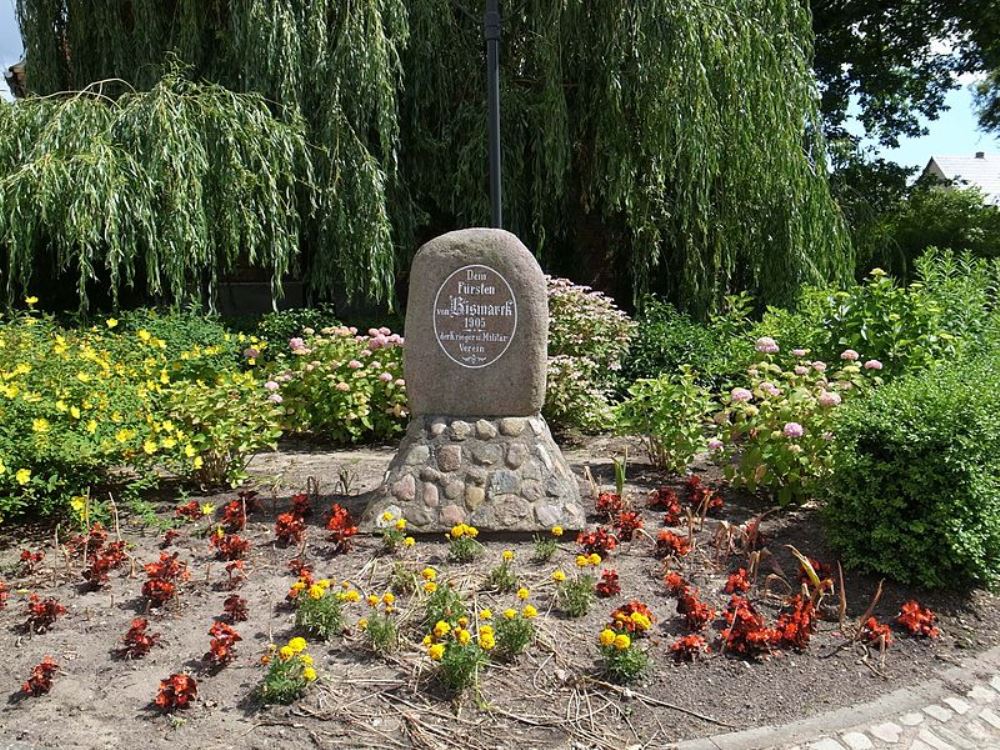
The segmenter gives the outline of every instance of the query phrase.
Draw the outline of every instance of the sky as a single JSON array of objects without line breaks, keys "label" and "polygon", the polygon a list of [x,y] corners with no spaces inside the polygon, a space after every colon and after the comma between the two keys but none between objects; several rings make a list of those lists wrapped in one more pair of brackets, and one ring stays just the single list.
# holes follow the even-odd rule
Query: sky
[{"label": "sky", "polygon": [[[903,139],[898,149],[880,150],[881,155],[902,165],[923,168],[932,155],[971,155],[978,151],[1000,154],[1000,138],[988,136],[978,131],[973,110],[973,97],[969,88],[970,80],[963,80],[962,87],[949,93],[946,100],[950,109],[934,122],[924,123],[928,130],[928,134],[918,138]],[[0,64],[4,70],[21,58],[23,50],[15,18],[14,0],[0,0]],[[9,96],[6,85],[0,77],[0,95]],[[861,134],[859,125],[855,132]]]}]

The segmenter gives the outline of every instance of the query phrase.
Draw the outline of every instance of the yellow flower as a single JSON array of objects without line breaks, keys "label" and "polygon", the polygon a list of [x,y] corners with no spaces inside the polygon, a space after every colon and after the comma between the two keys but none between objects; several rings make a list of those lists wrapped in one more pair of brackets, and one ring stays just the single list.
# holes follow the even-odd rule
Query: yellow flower
[{"label": "yellow flower", "polygon": [[86,430],[89,434],[93,434],[97,430],[98,425],[96,420],[91,419],[93,420],[89,420],[86,426]]},{"label": "yellow flower", "polygon": [[458,618],[457,623],[460,628],[464,628],[468,626],[469,622],[469,618],[466,616],[462,616]]},{"label": "yellow flower", "polygon": [[309,597],[315,600],[321,599],[324,595],[325,591],[322,587],[315,584],[309,587],[308,592]]},{"label": "yellow flower", "polygon": [[[86,508],[86,497],[82,496],[76,496],[71,499],[70,504],[72,509],[81,519],[85,516]],[[1,470],[0,473],[4,473]]]},{"label": "yellow flower", "polygon": [[200,505],[200,510],[203,516],[210,516],[214,514],[216,509],[214,505],[210,503],[204,503]]},{"label": "yellow flower", "polygon": [[291,585],[291,590],[298,592],[302,590],[306,587],[306,583],[300,580]]},{"label": "yellow flower", "polygon": [[502,560],[505,562],[509,562],[513,560],[516,554],[511,550],[505,550],[502,554]]},{"label": "yellow flower", "polygon": [[460,538],[465,532],[466,527],[463,523],[455,526],[451,530],[451,534],[452,538]]},{"label": "yellow flower", "polygon": [[35,296],[30,296],[25,299],[25,303],[30,307],[32,307],[38,303],[39,299]]},{"label": "yellow flower", "polygon": [[382,515],[382,520],[386,522],[392,521],[394,517],[394,516],[391,512],[387,511],[385,511]]},{"label": "yellow flower", "polygon": [[48,433],[50,426],[48,420],[43,418],[37,418],[32,420],[32,428],[34,432],[39,433]]},{"label": "yellow flower", "polygon": [[490,609],[483,609],[479,614],[480,620],[488,620],[492,619],[492,613]]},{"label": "yellow flower", "polygon": [[139,339],[144,342],[151,340],[151,334],[147,330],[143,329],[139,329],[137,333]]},{"label": "yellow flower", "polygon": [[305,639],[301,637],[293,637],[288,643],[288,645],[296,655],[305,650],[307,643]]},{"label": "yellow flower", "polygon": [[396,531],[402,531],[406,529],[407,524],[406,520],[401,518],[396,521],[395,526]]},{"label": "yellow flower", "polygon": [[324,589],[329,589],[331,585],[331,581],[328,579],[319,579],[315,583],[320,586]]},{"label": "yellow flower", "polygon": [[403,545],[406,547],[412,547],[415,545],[415,541],[414,537],[410,536],[411,537],[406,537],[403,541]]},{"label": "yellow flower", "polygon": [[599,554],[595,553],[591,553],[588,559],[591,565],[596,566],[601,564],[602,560]]},{"label": "yellow flower", "polygon": [[110,329],[113,329],[118,326],[119,322],[116,318],[108,318],[105,322],[107,327]]},{"label": "yellow flower", "polygon": [[432,568],[427,567],[422,570],[421,575],[424,580],[429,581],[434,581],[437,575],[436,571]]},{"label": "yellow flower", "polygon": [[552,575],[552,580],[558,583],[560,583],[566,580],[566,574],[561,570],[555,570]]},{"label": "yellow flower", "polygon": [[429,647],[428,652],[429,657],[434,661],[440,661],[444,655],[445,650],[445,646],[442,644],[434,644]]},{"label": "yellow flower", "polygon": [[31,470],[23,468],[16,472],[15,477],[16,481],[21,485],[26,485],[30,481],[31,477]]},{"label": "yellow flower", "polygon": [[360,618],[357,624],[358,629],[363,630],[367,629],[369,623],[367,618]]},{"label": "yellow flower", "polygon": [[478,639],[478,644],[483,650],[488,651],[492,650],[495,646],[495,641],[494,636],[490,633],[481,633]]},{"label": "yellow flower", "polygon": [[279,657],[281,661],[286,662],[290,660],[294,656],[294,652],[291,647],[286,645],[280,648],[278,652]]},{"label": "yellow flower", "polygon": [[556,537],[560,537],[563,535],[564,531],[562,527],[558,525],[552,527],[551,532],[552,536]]},{"label": "yellow flower", "polygon": [[443,637],[449,633],[451,629],[451,627],[449,623],[443,620],[439,620],[435,625],[433,629],[434,635],[439,638]]},{"label": "yellow flower", "polygon": [[69,410],[72,418],[76,419],[80,419],[81,415],[81,410],[76,406],[71,406]]},{"label": "yellow flower", "polygon": [[143,449],[146,454],[150,455],[155,454],[158,448],[158,445],[155,441],[147,439],[143,444]]},{"label": "yellow flower", "polygon": [[651,621],[647,616],[640,612],[633,612],[630,617],[633,624],[640,630],[645,631],[651,627]]},{"label": "yellow flower", "polygon": [[468,630],[463,629],[456,631],[456,637],[460,644],[467,645],[471,640],[471,634]]},{"label": "yellow flower", "polygon": [[423,586],[424,591],[429,594],[433,594],[437,589],[438,585],[433,581],[426,581]]},{"label": "yellow flower", "polygon": [[480,626],[479,631],[482,634],[488,634],[492,635],[494,632],[493,626],[487,623]]},{"label": "yellow flower", "polygon": [[394,594],[390,592],[386,592],[382,598],[383,603],[387,605],[393,605],[395,602],[395,598]]},{"label": "yellow flower", "polygon": [[618,650],[625,650],[629,648],[631,644],[631,639],[626,633],[620,633],[615,636],[613,643],[614,647]]},{"label": "yellow flower", "polygon": [[508,620],[513,620],[517,615],[517,611],[512,608],[507,608],[503,613],[503,617]]},{"label": "yellow flower", "polygon": [[377,606],[380,601],[378,595],[372,594],[366,597],[366,601],[369,606],[373,607]]},{"label": "yellow flower", "polygon": [[521,600],[525,600],[529,597],[530,593],[527,588],[522,586],[517,590],[516,594],[517,598]]},{"label": "yellow flower", "polygon": [[465,531],[468,536],[472,538],[476,538],[478,536],[479,532],[477,528],[472,526],[466,526]]},{"label": "yellow flower", "polygon": [[610,646],[614,643],[616,635],[613,630],[606,628],[599,633],[599,640],[600,644],[605,647]]},{"label": "yellow flower", "polygon": [[312,666],[308,666],[303,669],[302,675],[305,680],[309,682],[315,681],[318,676],[316,671]]},{"label": "yellow flower", "polygon": [[532,605],[529,604],[524,607],[522,611],[522,615],[527,619],[532,619],[537,617],[538,613],[536,608]]},{"label": "yellow flower", "polygon": [[432,637],[430,634],[426,634],[428,635],[425,635],[422,641],[422,645],[426,646],[430,646],[433,641]]},{"label": "yellow flower", "polygon": [[355,603],[360,601],[361,597],[360,593],[355,590],[351,590],[344,593],[344,598],[349,602]]}]

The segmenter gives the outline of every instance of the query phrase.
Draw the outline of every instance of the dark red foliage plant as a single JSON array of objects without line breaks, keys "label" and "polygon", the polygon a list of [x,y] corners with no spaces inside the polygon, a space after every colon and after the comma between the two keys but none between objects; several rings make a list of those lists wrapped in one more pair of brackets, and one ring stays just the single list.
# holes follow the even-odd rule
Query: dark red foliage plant
[{"label": "dark red foliage plant", "polygon": [[656,543],[656,555],[661,558],[666,557],[680,557],[688,554],[691,548],[690,538],[681,536],[669,530],[661,530],[658,535]]},{"label": "dark red foliage plant", "polygon": [[124,541],[118,541],[96,549],[89,553],[88,567],[83,572],[83,577],[94,588],[108,584],[110,572],[123,564],[126,558]]},{"label": "dark red foliage plant", "polygon": [[19,560],[20,564],[20,571],[21,575],[29,575],[35,572],[38,565],[45,557],[45,552],[40,550],[35,552],[25,548],[20,554]]},{"label": "dark red foliage plant", "polygon": [[936,620],[936,614],[920,604],[915,600],[910,600],[901,605],[900,612],[896,619],[897,623],[912,635],[919,635],[934,639],[940,635],[940,630],[933,624]]},{"label": "dark red foliage plant", "polygon": [[225,568],[228,578],[225,587],[231,590],[239,587],[245,582],[246,578],[244,571],[245,565],[245,560],[236,560],[228,563]]},{"label": "dark red foliage plant", "polygon": [[723,591],[728,594],[739,594],[746,593],[750,588],[750,581],[746,569],[741,567],[736,572],[729,575]]},{"label": "dark red foliage plant", "polygon": [[154,700],[154,704],[162,711],[187,708],[197,697],[197,681],[190,675],[178,672],[161,681],[158,693]]},{"label": "dark red foliage plant", "polygon": [[153,647],[157,645],[161,636],[157,633],[148,632],[149,623],[147,619],[140,617],[132,620],[130,627],[123,637],[123,647],[119,651],[120,656],[129,659],[140,659],[150,652]]},{"label": "dark red foliage plant", "polygon": [[329,540],[334,543],[334,554],[343,554],[349,551],[351,543],[351,538],[357,534],[358,530],[347,509],[335,503],[331,509],[331,516],[326,527],[331,533]]},{"label": "dark red foliage plant", "polygon": [[186,563],[178,560],[179,552],[172,555],[162,552],[158,562],[148,563],[144,566],[148,579],[143,585],[141,594],[149,600],[153,606],[162,606],[174,598],[177,593],[177,583],[188,580],[190,576]]},{"label": "dark red foliage plant", "polygon": [[224,611],[232,623],[246,621],[248,618],[248,607],[245,599],[234,593],[225,599],[223,607]]},{"label": "dark red foliage plant", "polygon": [[298,518],[306,518],[312,515],[312,507],[309,495],[306,493],[297,493],[291,497],[291,513]]},{"label": "dark red foliage plant", "polygon": [[776,623],[776,629],[779,633],[780,641],[783,645],[799,650],[804,650],[808,645],[811,636],[815,630],[816,624],[815,608],[812,602],[796,594],[788,603],[788,611],[781,613]]},{"label": "dark red foliage plant", "polygon": [[682,576],[675,571],[668,571],[664,577],[664,583],[670,595],[678,598],[684,594],[688,588],[688,584]]},{"label": "dark red foliage plant", "polygon": [[614,550],[617,546],[618,541],[616,537],[603,527],[599,527],[594,530],[585,532],[581,531],[578,535],[576,541],[579,546],[582,553],[588,555],[597,553],[602,559],[607,557],[608,553]]},{"label": "dark red foliage plant", "polygon": [[192,500],[175,508],[174,513],[174,518],[182,518],[191,521],[198,521],[203,515],[200,504],[196,500]]},{"label": "dark red foliage plant", "polygon": [[297,516],[292,513],[282,513],[277,516],[275,527],[275,534],[278,541],[286,545],[293,544],[297,544],[301,542],[305,531],[305,524],[301,517]]},{"label": "dark red foliage plant", "polygon": [[675,526],[680,524],[683,514],[681,504],[676,492],[671,488],[664,486],[650,493],[647,500],[647,505],[650,509],[664,512],[665,514],[663,525],[670,526]]},{"label": "dark red foliage plant", "polygon": [[631,541],[638,530],[643,528],[644,523],[640,513],[633,511],[621,511],[615,519],[614,524],[618,539],[621,541]]},{"label": "dark red foliage plant", "polygon": [[860,633],[860,639],[865,642],[878,645],[882,648],[888,648],[892,642],[892,634],[890,626],[880,622],[873,616],[867,619],[863,624]]},{"label": "dark red foliage plant", "polygon": [[220,526],[211,537],[211,544],[216,550],[216,556],[221,560],[226,560],[231,561],[245,558],[251,546],[249,540],[242,537],[237,534],[225,534]]},{"label": "dark red foliage plant", "polygon": [[731,599],[724,614],[728,627],[721,631],[723,650],[744,656],[756,656],[771,652],[773,647],[780,641],[781,635],[776,629],[767,627],[763,618],[746,598],[734,595]]},{"label": "dark red foliage plant", "polygon": [[702,483],[700,476],[691,474],[685,482],[688,502],[697,513],[712,513],[721,510],[724,504],[722,497],[712,488]]},{"label": "dark red foliage plant", "polygon": [[600,596],[605,598],[617,595],[621,590],[618,573],[613,569],[607,569],[602,572],[601,578],[595,586],[596,593]]},{"label": "dark red foliage plant", "polygon": [[711,650],[704,637],[698,634],[692,634],[678,638],[670,647],[670,651],[677,662],[685,661],[690,662],[695,660],[695,658],[707,653]]},{"label": "dark red foliage plant", "polygon": [[697,589],[686,588],[680,595],[678,599],[677,612],[684,616],[686,626],[693,631],[701,631],[716,618],[716,610],[700,600]]},{"label": "dark red foliage plant", "polygon": [[161,550],[171,546],[176,539],[180,536],[179,532],[173,529],[168,529],[165,533],[160,544]]},{"label": "dark red foliage plant", "polygon": [[287,568],[296,578],[303,579],[308,579],[308,583],[312,584],[313,565],[298,558],[294,558],[287,563]]},{"label": "dark red foliage plant", "polygon": [[59,603],[57,599],[51,597],[44,599],[33,593],[29,596],[26,606],[26,614],[27,618],[24,624],[25,629],[32,632],[44,632],[50,629],[57,619],[66,613],[66,608]]},{"label": "dark red foliage plant", "polygon": [[8,585],[2,580],[0,580],[0,610],[5,609],[10,593]]},{"label": "dark red foliage plant", "polygon": [[598,495],[595,505],[596,512],[610,521],[624,510],[624,500],[618,493],[612,492],[603,492]]},{"label": "dark red foliage plant", "polygon": [[33,697],[37,697],[46,694],[51,690],[52,684],[52,680],[60,666],[53,660],[51,656],[45,656],[42,661],[33,668],[29,677],[23,684],[21,690],[23,694]]},{"label": "dark red foliage plant", "polygon": [[231,662],[235,655],[235,644],[243,639],[230,625],[217,620],[210,629],[208,634],[212,636],[209,650],[203,657],[204,661],[214,667],[221,667]]},{"label": "dark red foliage plant", "polygon": [[221,524],[229,531],[234,533],[242,530],[246,527],[247,519],[247,513],[243,502],[237,499],[229,502],[223,507],[222,516],[220,520]]}]

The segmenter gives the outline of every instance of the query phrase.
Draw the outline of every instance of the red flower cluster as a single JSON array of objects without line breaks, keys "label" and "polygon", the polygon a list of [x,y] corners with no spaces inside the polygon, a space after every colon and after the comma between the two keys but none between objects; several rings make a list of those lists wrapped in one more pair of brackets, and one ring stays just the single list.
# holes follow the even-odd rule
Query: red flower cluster
[{"label": "red flower cluster", "polygon": [[5,608],[7,601],[9,597],[9,588],[4,581],[0,580],[0,610]]},{"label": "red flower cluster", "polygon": [[52,683],[52,679],[60,666],[53,660],[51,656],[45,656],[42,661],[33,668],[30,676],[26,682],[24,682],[21,689],[23,693],[29,696],[36,697],[46,694],[51,690]]},{"label": "red flower cluster", "polygon": [[613,569],[607,569],[602,572],[600,581],[596,584],[595,589],[598,595],[607,598],[619,594],[621,590],[618,573]]},{"label": "red flower cluster", "polygon": [[246,527],[247,519],[247,513],[243,502],[237,499],[229,502],[223,507],[222,516],[220,522],[228,531],[233,532],[241,531]]},{"label": "red flower cluster", "polygon": [[746,569],[741,567],[734,573],[729,575],[724,589],[724,593],[731,594],[738,594],[745,593],[749,590],[751,585]]},{"label": "red flower cluster", "polygon": [[697,631],[703,630],[716,616],[716,610],[700,600],[697,589],[685,587],[678,598],[677,612],[684,616],[686,625],[690,630]]},{"label": "red flower cluster", "polygon": [[643,634],[649,628],[641,628],[632,618],[633,613],[638,613],[644,616],[648,621],[650,626],[656,622],[655,616],[644,602],[637,600],[632,600],[613,610],[611,614],[611,621],[609,626],[613,629],[620,631],[624,631],[635,634]]},{"label": "red flower cluster", "polygon": [[25,548],[20,554],[20,571],[22,575],[29,575],[33,573],[37,565],[44,559],[45,555],[44,551],[33,552]]},{"label": "red flower cluster", "polygon": [[861,635],[861,639],[869,643],[876,643],[887,649],[892,642],[892,634],[889,625],[881,623],[873,616],[868,618],[862,626]]},{"label": "red flower cluster", "polygon": [[656,555],[659,557],[667,557],[671,556],[680,557],[689,553],[691,548],[691,543],[689,537],[683,537],[668,530],[661,530],[657,538],[656,547]]},{"label": "red flower cluster", "polygon": [[305,518],[311,516],[313,511],[308,493],[297,493],[291,497],[291,513],[298,518]]},{"label": "red flower cluster", "polygon": [[190,521],[198,521],[203,515],[199,504],[196,500],[192,500],[175,508],[174,513],[174,518],[184,518]]},{"label": "red flower cluster", "polygon": [[66,608],[59,603],[57,599],[51,597],[43,600],[36,594],[31,594],[26,605],[26,614],[27,618],[24,624],[25,629],[34,632],[43,632],[48,630],[58,618],[66,613]]},{"label": "red flower cluster", "polygon": [[631,541],[636,531],[643,528],[644,524],[642,517],[638,512],[632,511],[622,511],[617,516],[614,523],[619,541]]},{"label": "red flower cluster", "polygon": [[670,650],[676,661],[692,661],[697,657],[703,654],[710,652],[710,648],[703,636],[696,633],[681,637],[670,646]]},{"label": "red flower cluster", "polygon": [[604,558],[608,555],[608,553],[616,548],[618,542],[617,538],[613,535],[604,527],[598,527],[597,529],[587,532],[580,532],[577,537],[576,542],[580,547],[583,554],[591,555],[595,553]]},{"label": "red flower cluster", "polygon": [[287,545],[300,543],[305,532],[305,523],[301,518],[291,513],[283,513],[278,515],[276,519],[275,532],[276,538],[282,543]]},{"label": "red flower cluster", "polygon": [[791,610],[780,614],[776,623],[776,627],[781,641],[785,645],[800,650],[805,649],[816,626],[816,615],[813,603],[799,595],[795,595],[788,604]]},{"label": "red flower cluster", "polygon": [[236,534],[224,534],[222,529],[218,528],[211,538],[211,544],[216,550],[217,557],[221,560],[234,560],[243,559],[249,550],[251,545],[248,540]]},{"label": "red flower cluster", "polygon": [[172,674],[166,680],[161,680],[158,694],[154,700],[154,704],[163,711],[167,711],[178,708],[186,708],[197,696],[197,682],[193,677],[187,674]]},{"label": "red flower cluster", "polygon": [[599,495],[595,504],[595,509],[598,514],[603,516],[610,520],[619,514],[624,510],[624,500],[618,493],[610,492],[602,492]]},{"label": "red flower cluster", "polygon": [[312,577],[313,569],[312,565],[298,558],[294,558],[287,563],[287,567],[290,572],[298,578],[304,580],[308,578],[308,582],[312,584]]},{"label": "red flower cluster", "polygon": [[126,558],[124,541],[119,541],[107,544],[107,533],[100,524],[94,524],[91,528],[86,546],[88,553],[88,567],[81,575],[95,588],[108,583],[110,572],[122,565]]},{"label": "red flower cluster", "polygon": [[235,656],[235,644],[243,639],[230,625],[217,620],[208,631],[212,638],[209,651],[204,655],[203,660],[214,667],[221,667],[229,663]]},{"label": "red flower cluster", "polygon": [[909,600],[902,605],[896,621],[912,635],[922,635],[933,639],[940,635],[940,630],[934,626],[936,615],[929,609],[921,605],[915,600]]},{"label": "red flower cluster", "polygon": [[763,617],[757,613],[752,604],[745,598],[733,595],[723,615],[729,627],[722,630],[721,635],[725,650],[747,656],[754,656],[765,652],[770,653],[772,648],[780,639],[780,633],[775,629],[766,627]]},{"label": "red flower cluster", "polygon": [[225,587],[231,590],[242,585],[246,579],[244,572],[245,560],[236,560],[228,563],[225,567],[228,579]]},{"label": "red flower cluster", "polygon": [[350,550],[350,539],[357,534],[358,529],[347,510],[338,504],[334,504],[331,509],[331,516],[327,524],[327,529],[332,532],[330,538],[334,545],[334,554],[344,554]]},{"label": "red flower cluster", "polygon": [[166,531],[160,544],[160,549],[165,549],[171,546],[176,539],[180,536],[179,532],[173,529],[170,529]]},{"label": "red flower cluster", "polygon": [[245,599],[236,594],[231,594],[224,602],[223,608],[230,621],[234,623],[248,620],[248,607]]},{"label": "red flower cluster", "polygon": [[159,642],[160,634],[147,632],[149,623],[147,619],[139,617],[132,620],[130,627],[123,638],[124,647],[118,651],[122,657],[132,659],[142,658]]},{"label": "red flower cluster", "polygon": [[664,583],[670,595],[678,598],[686,592],[688,588],[688,584],[678,572],[670,571],[664,576]]},{"label": "red flower cluster", "polygon": [[685,484],[689,504],[699,513],[704,509],[706,513],[711,513],[720,510],[724,504],[722,497],[712,488],[703,484],[699,475],[690,475],[686,481]]},{"label": "red flower cluster", "polygon": [[149,579],[143,584],[142,595],[149,599],[153,606],[161,606],[174,598],[177,592],[177,582],[189,580],[190,574],[185,563],[178,560],[179,552],[169,555],[164,552],[160,556],[159,562],[148,563],[143,567]]},{"label": "red flower cluster", "polygon": [[671,488],[664,486],[652,492],[649,496],[647,502],[649,508],[657,510],[663,510],[665,513],[663,525],[668,526],[675,526],[679,525],[683,516],[683,511],[677,493]]}]

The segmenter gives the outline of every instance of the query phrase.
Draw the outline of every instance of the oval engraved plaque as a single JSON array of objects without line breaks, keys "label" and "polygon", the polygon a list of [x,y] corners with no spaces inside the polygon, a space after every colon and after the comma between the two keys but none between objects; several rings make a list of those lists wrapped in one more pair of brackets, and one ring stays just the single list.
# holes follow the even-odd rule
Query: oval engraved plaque
[{"label": "oval engraved plaque", "polygon": [[479,368],[491,365],[504,354],[512,342],[517,326],[517,304],[512,289],[504,277],[494,269],[484,265],[467,265],[453,272],[440,286],[434,299],[433,316],[435,337],[442,350],[454,363],[467,368]]}]

